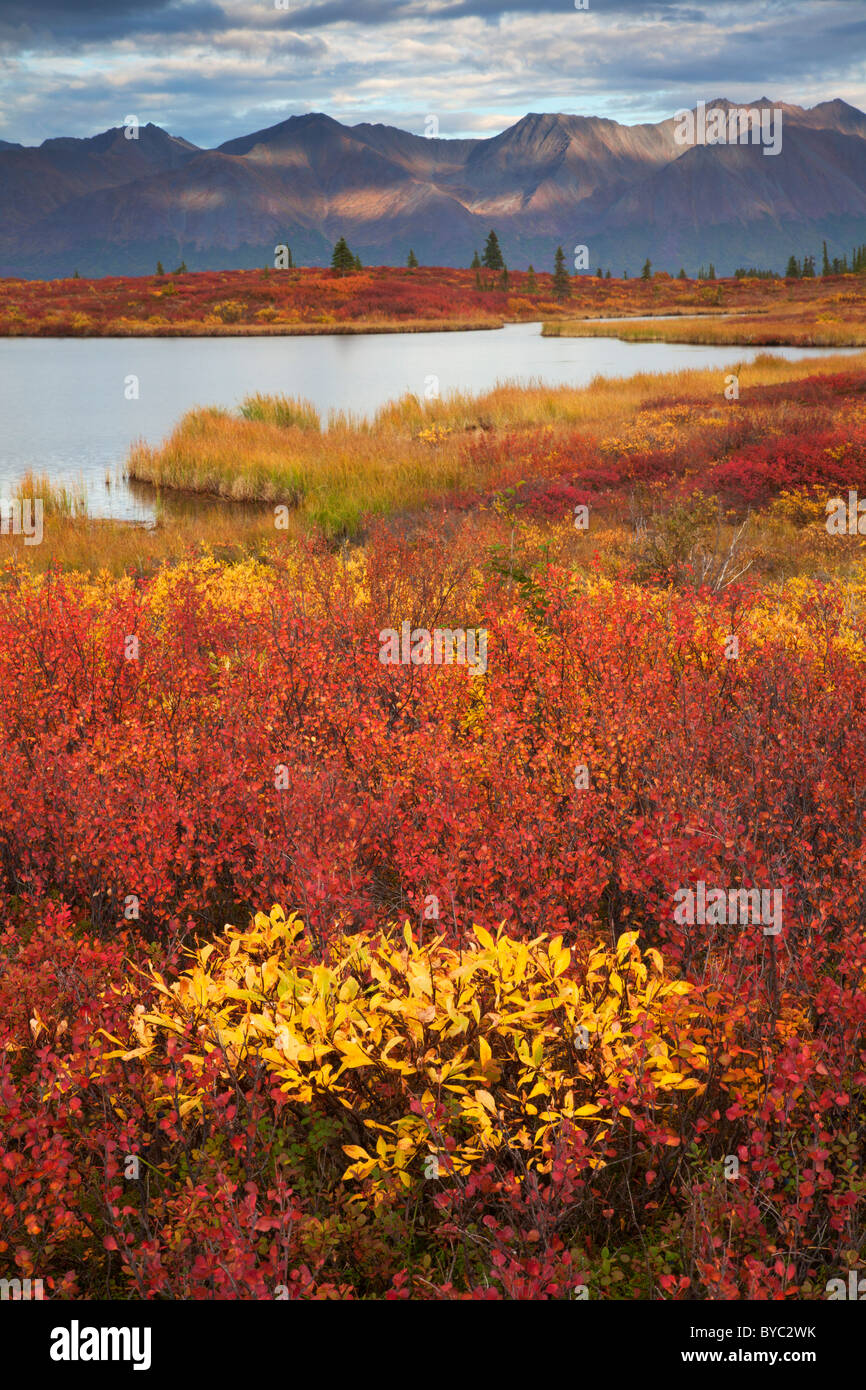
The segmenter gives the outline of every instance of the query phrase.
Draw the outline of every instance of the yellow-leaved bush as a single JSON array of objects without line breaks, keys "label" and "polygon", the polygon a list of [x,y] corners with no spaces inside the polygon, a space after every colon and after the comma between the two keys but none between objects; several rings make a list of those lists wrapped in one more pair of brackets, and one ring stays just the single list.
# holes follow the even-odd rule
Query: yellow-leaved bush
[{"label": "yellow-leaved bush", "polygon": [[[171,984],[155,972],[151,980],[161,1002],[158,1011],[137,1010],[131,1024],[138,1046],[106,1055],[154,1060],[170,1035],[182,1040],[193,1078],[216,1060],[234,1081],[264,1065],[289,1102],[349,1118],[364,1143],[343,1146],[351,1162],[344,1178],[364,1181],[374,1194],[413,1184],[427,1159],[435,1156],[438,1175],[465,1174],[499,1151],[520,1151],[525,1167],[547,1168],[552,1137],[567,1123],[584,1131],[595,1154],[589,1166],[600,1167],[608,1128],[632,1112],[621,1096],[629,1087],[650,1103],[654,1124],[664,1127],[666,1113],[685,1101],[679,1093],[702,1090],[708,1060],[697,1024],[703,1013],[689,983],[666,979],[661,955],[654,948],[641,952],[635,931],[621,935],[614,950],[598,945],[580,970],[560,937],[520,940],[474,928],[474,942],[460,950],[441,938],[417,941],[410,928],[335,938],[324,961],[312,959],[301,921],[276,909],[256,916],[248,931],[226,926],[223,936],[196,952],[190,968]],[[171,1097],[183,1115],[205,1108],[207,1087]]]}]

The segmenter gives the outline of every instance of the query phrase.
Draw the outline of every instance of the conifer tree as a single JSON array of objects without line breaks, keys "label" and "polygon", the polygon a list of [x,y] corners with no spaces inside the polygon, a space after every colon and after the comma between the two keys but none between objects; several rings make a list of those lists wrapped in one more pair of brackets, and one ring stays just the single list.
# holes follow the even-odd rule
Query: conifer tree
[{"label": "conifer tree", "polygon": [[482,258],[482,265],[487,269],[493,271],[502,271],[505,267],[505,263],[495,231],[491,230],[488,236]]},{"label": "conifer tree", "polygon": [[562,247],[559,246],[555,254],[555,261],[552,286],[555,297],[561,299],[569,296],[571,289],[570,280]]},{"label": "conifer tree", "polygon": [[345,275],[355,269],[355,258],[342,235],[336,243],[333,250],[331,261],[331,268],[339,275]]}]

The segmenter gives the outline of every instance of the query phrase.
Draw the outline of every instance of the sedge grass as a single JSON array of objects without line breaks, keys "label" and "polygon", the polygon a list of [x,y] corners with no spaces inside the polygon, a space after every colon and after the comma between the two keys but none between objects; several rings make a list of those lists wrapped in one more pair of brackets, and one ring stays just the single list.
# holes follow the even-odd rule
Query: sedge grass
[{"label": "sedge grass", "polygon": [[662,342],[697,345],[746,346],[866,347],[866,323],[792,315],[788,317],[766,315],[719,317],[701,315],[618,323],[575,321],[544,323],[542,331],[544,337],[614,337],[631,342]]},{"label": "sedge grass", "polygon": [[[497,465],[482,451],[469,452],[466,442],[478,432],[579,428],[594,436],[607,431],[651,400],[666,396],[704,398],[720,393],[719,370],[691,369],[664,374],[644,373],[625,378],[600,378],[581,388],[501,384],[481,397],[458,393],[430,402],[409,395],[380,409],[372,420],[359,420],[347,414],[332,414],[325,430],[274,424],[264,408],[248,419],[216,408],[189,411],[162,445],[136,444],[127,463],[129,477],[165,489],[183,490],[243,502],[287,505],[297,512],[299,521],[321,527],[330,537],[356,533],[364,516],[384,516],[423,508],[457,489],[484,489]],[[841,362],[833,356],[796,363],[764,353],[751,363],[731,363],[743,388],[791,381],[805,376],[838,372]],[[845,358],[845,370],[866,370],[866,353]]]},{"label": "sedge grass", "polygon": [[45,517],[60,516],[79,519],[85,518],[88,513],[87,496],[83,483],[76,483],[69,486],[52,481],[47,475],[34,473],[31,469],[13,484],[7,495],[14,500],[28,499],[41,501]]}]

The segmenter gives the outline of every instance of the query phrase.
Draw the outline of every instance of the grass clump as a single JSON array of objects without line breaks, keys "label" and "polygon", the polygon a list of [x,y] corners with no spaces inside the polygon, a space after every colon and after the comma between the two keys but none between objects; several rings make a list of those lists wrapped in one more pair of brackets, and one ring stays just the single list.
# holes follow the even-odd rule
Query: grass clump
[{"label": "grass clump", "polygon": [[273,425],[281,429],[296,428],[307,431],[319,432],[321,428],[321,420],[318,412],[311,402],[301,398],[256,393],[245,398],[240,408],[240,414],[244,419]]}]

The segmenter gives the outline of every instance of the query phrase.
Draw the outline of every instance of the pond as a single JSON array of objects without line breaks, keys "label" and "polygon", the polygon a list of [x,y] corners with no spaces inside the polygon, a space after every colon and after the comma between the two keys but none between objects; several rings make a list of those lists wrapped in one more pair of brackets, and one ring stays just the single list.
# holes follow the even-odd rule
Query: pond
[{"label": "pond", "polygon": [[[123,482],[122,471],[130,446],[137,439],[160,443],[187,410],[204,404],[233,408],[254,391],[308,397],[325,417],[333,409],[370,416],[383,404],[411,391],[423,398],[433,376],[443,397],[451,391],[482,393],[505,381],[581,386],[597,377],[698,368],[725,368],[768,351],[764,348],[628,342],[613,338],[543,338],[539,323],[510,325],[495,331],[283,337],[68,339],[0,338],[0,496],[8,495],[9,485],[31,470],[66,485],[84,482],[91,514],[147,522],[156,514],[152,491]],[[828,355],[829,348],[772,348],[773,353],[791,359]],[[129,399],[128,378],[138,378],[138,399]],[[858,349],[836,349],[842,355]]]}]

